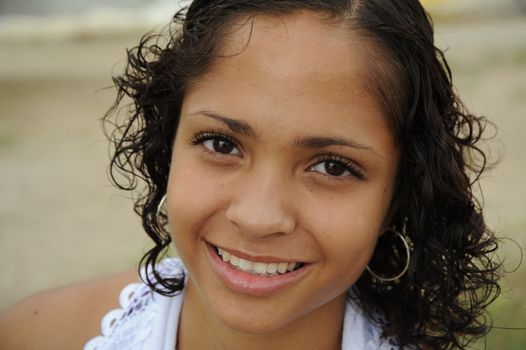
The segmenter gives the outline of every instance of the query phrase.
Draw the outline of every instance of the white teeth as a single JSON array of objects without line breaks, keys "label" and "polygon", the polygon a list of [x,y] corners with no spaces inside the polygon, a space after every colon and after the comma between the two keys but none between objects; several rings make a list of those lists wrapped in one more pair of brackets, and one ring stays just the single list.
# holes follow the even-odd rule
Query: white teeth
[{"label": "white teeth", "polygon": [[239,260],[241,260],[237,257],[233,255],[232,255],[230,260],[230,264],[232,264],[234,266],[238,267],[239,265]]},{"label": "white teeth", "polygon": [[219,248],[218,249],[218,253],[222,258],[223,261],[228,262],[229,262],[231,258],[231,254]]},{"label": "white teeth", "polygon": [[250,261],[243,259],[240,258],[239,261],[239,268],[244,271],[248,272],[253,270],[253,267],[254,263]]},{"label": "white teeth", "polygon": [[217,248],[218,254],[224,262],[227,262],[241,270],[246,272],[253,273],[261,275],[273,275],[277,273],[282,274],[293,271],[300,263],[270,263],[254,262],[241,258],[235,256],[225,251],[220,248]]},{"label": "white teeth", "polygon": [[277,267],[277,271],[282,274],[286,272],[287,272],[288,264],[286,263],[279,263]]},{"label": "white teeth", "polygon": [[275,263],[270,263],[267,268],[267,272],[272,274],[277,272],[277,265],[279,264]]},{"label": "white teeth", "polygon": [[256,262],[255,264],[254,262],[254,266],[253,268],[254,272],[258,273],[259,274],[263,274],[267,273],[267,266],[268,264]]}]

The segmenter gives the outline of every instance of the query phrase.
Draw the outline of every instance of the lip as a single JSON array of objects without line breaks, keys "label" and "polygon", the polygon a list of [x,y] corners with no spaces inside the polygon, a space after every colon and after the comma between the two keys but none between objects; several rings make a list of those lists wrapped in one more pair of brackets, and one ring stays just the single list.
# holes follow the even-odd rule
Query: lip
[{"label": "lip", "polygon": [[[279,274],[272,276],[260,276],[235,269],[232,265],[223,261],[216,253],[216,249],[213,245],[206,243],[208,255],[212,268],[227,287],[236,292],[249,295],[261,297],[274,295],[295,284],[310,270],[311,264],[308,264],[294,271],[283,274]],[[263,261],[261,259],[257,261]],[[271,260],[275,262],[277,260]]]}]

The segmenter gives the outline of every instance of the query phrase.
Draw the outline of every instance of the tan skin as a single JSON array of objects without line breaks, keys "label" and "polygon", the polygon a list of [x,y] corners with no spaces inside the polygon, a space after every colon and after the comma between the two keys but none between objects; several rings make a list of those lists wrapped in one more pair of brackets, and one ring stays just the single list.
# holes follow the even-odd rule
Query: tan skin
[{"label": "tan skin", "polygon": [[[339,349],[341,342],[341,327],[347,290],[363,272],[374,250],[378,237],[384,232],[386,216],[392,199],[398,156],[394,138],[379,105],[368,91],[365,76],[367,57],[361,53],[370,49],[362,38],[311,13],[298,13],[278,18],[260,16],[256,18],[249,43],[250,24],[231,30],[218,53],[223,57],[215,60],[210,70],[187,90],[175,142],[167,191],[167,210],[172,238],[190,276],[184,303],[179,334],[179,349]],[[280,261],[289,260],[309,263],[309,272],[285,290],[266,297],[254,296],[231,289],[217,275],[210,260],[210,245],[241,252],[253,257],[273,256]],[[329,164],[338,166],[328,173]]]},{"label": "tan skin", "polygon": [[76,284],[39,293],[21,301],[13,306],[0,316],[0,348],[4,350],[34,350],[81,349],[88,340],[100,334],[100,323],[102,318],[108,311],[119,307],[118,296],[123,287],[131,283],[137,283],[139,279],[136,271],[129,271],[120,274]]},{"label": "tan skin", "polygon": [[[184,101],[169,176],[167,208],[173,240],[190,274],[178,332],[178,349],[339,349],[346,291],[363,273],[385,224],[394,189],[398,152],[387,122],[373,96],[368,92],[365,74],[367,59],[360,53],[369,48],[365,40],[311,13],[299,13],[280,18],[257,17],[249,45],[238,55],[216,60],[211,70],[189,89]],[[0,319],[0,343],[3,349],[77,349],[100,332],[100,320],[105,313],[116,307],[119,291],[127,284],[137,279],[133,272],[36,295],[16,305]],[[268,255],[306,262],[312,266],[301,280],[283,291],[264,298],[234,292],[221,283],[211,270],[205,252],[206,242],[254,255]],[[229,152],[217,152],[212,138],[191,144],[192,136],[211,129],[228,135],[237,142]],[[221,48],[224,54],[239,52],[245,45],[251,28],[245,25],[232,33]],[[336,175],[327,173],[327,154],[335,155],[352,165]],[[249,126],[253,134],[235,133],[217,114]],[[307,141],[322,137],[349,141],[347,145],[322,145]]]}]

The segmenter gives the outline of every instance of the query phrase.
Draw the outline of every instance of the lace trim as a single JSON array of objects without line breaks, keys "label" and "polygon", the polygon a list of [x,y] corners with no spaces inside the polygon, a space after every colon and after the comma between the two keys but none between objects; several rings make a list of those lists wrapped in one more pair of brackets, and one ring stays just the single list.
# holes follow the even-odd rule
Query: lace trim
[{"label": "lace trim", "polygon": [[119,298],[120,308],[112,310],[105,315],[101,322],[101,335],[92,339],[84,346],[84,350],[95,350],[114,349],[131,350],[142,346],[152,332],[154,319],[156,310],[155,303],[152,302],[153,296],[153,292],[148,288],[141,284],[136,283],[126,286],[121,292]]},{"label": "lace trim", "polygon": [[[119,296],[119,300],[120,308],[112,310],[104,316],[101,322],[101,335],[92,339],[85,344],[84,350],[111,350],[115,349],[124,350],[134,350],[141,349],[152,333],[154,325],[154,321],[158,310],[158,306],[155,298],[159,296],[152,291],[147,285],[139,283],[134,283],[126,286],[121,292]],[[163,276],[170,276],[175,277],[184,275],[184,268],[180,261],[173,259],[164,259],[155,269]],[[144,270],[140,272],[144,277]]]}]

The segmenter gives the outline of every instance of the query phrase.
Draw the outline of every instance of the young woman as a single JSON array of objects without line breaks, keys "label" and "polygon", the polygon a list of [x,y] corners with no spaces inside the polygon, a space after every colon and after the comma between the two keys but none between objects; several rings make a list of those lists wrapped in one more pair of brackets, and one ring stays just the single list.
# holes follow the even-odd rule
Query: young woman
[{"label": "young woman", "polygon": [[[117,293],[135,278],[130,273],[38,295],[14,307],[2,320],[2,343],[13,349],[37,348],[132,349],[327,349],[464,348],[472,339],[488,332],[484,310],[498,293],[499,266],[491,255],[498,244],[486,225],[471,189],[486,166],[484,155],[477,146],[486,122],[464,110],[453,90],[449,68],[440,51],[433,45],[433,30],[429,18],[417,0],[301,0],[195,1],[174,17],[174,31],[167,36],[147,36],[129,53],[126,72],[114,80],[119,93],[108,120],[126,95],[134,101],[124,120],[117,119],[112,137],[116,145],[111,169],[129,176],[126,183],[116,181],[121,188],[132,191],[141,179],[147,187],[135,204],[145,229],[156,245],[142,258],[141,283],[130,284],[120,294],[120,306],[116,305]],[[173,241],[181,260],[161,258]]]}]

